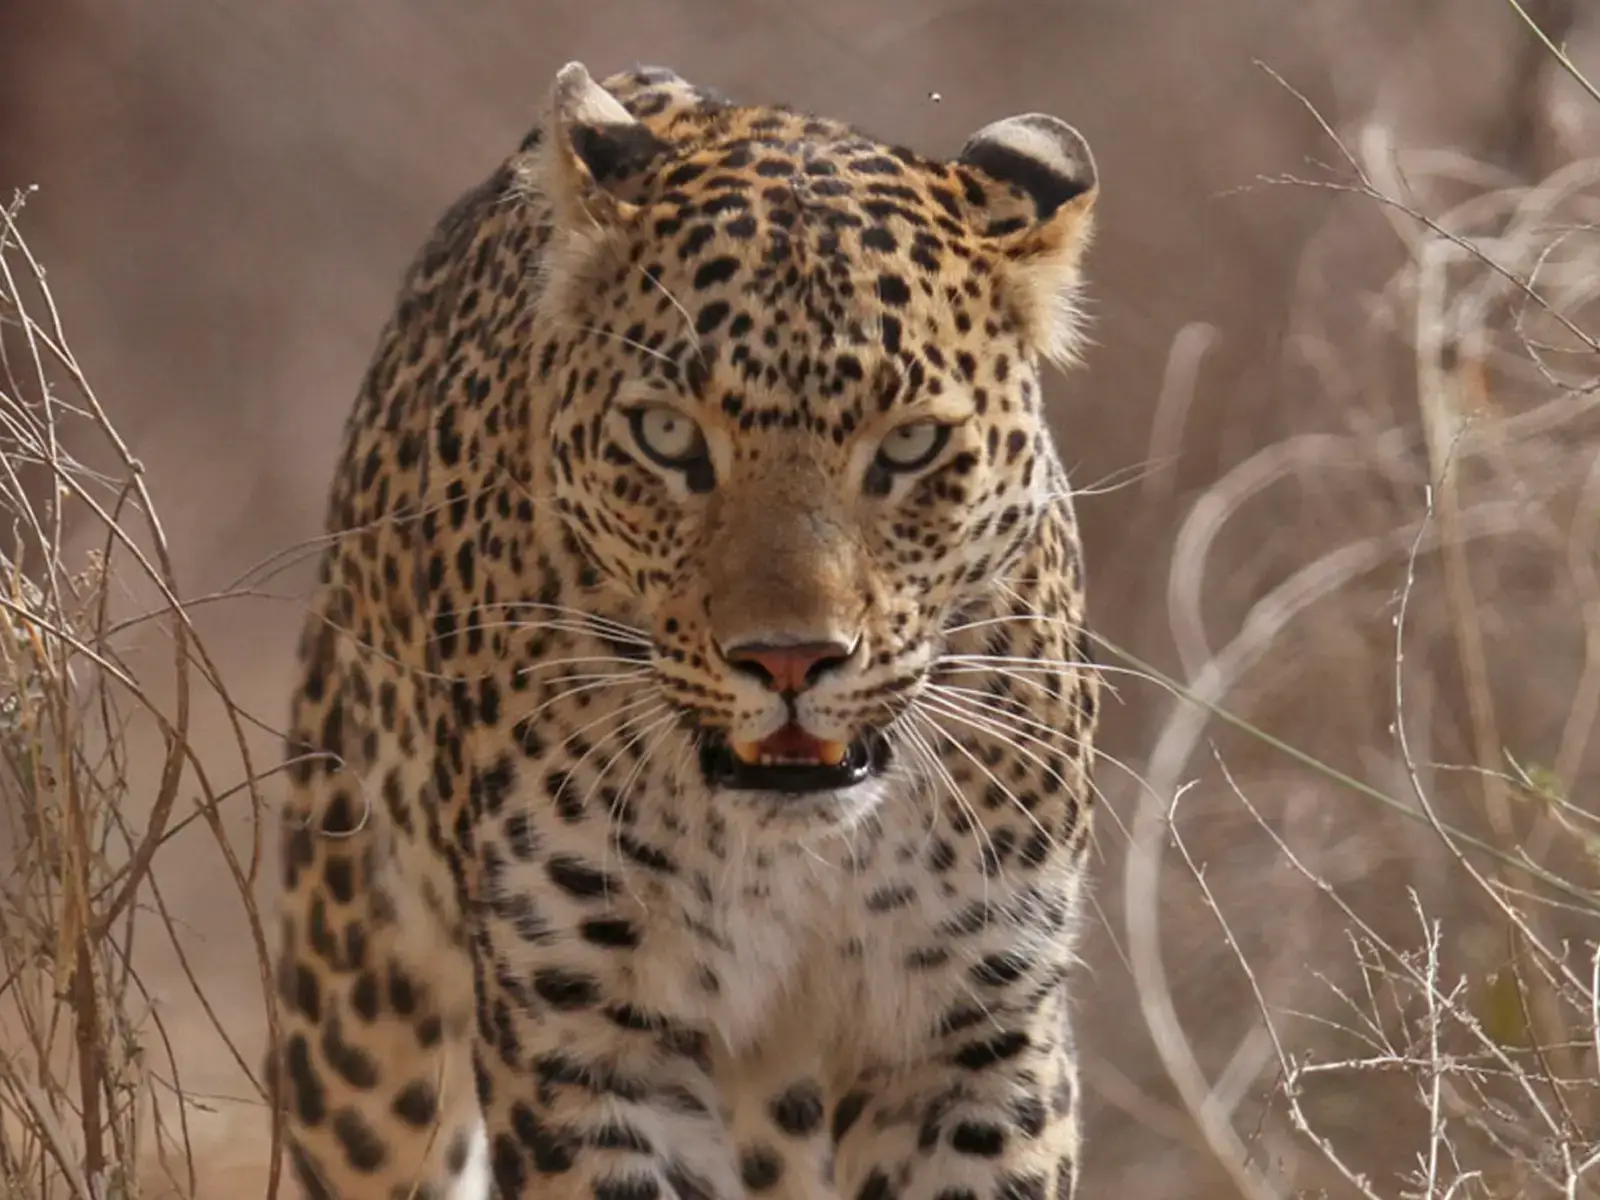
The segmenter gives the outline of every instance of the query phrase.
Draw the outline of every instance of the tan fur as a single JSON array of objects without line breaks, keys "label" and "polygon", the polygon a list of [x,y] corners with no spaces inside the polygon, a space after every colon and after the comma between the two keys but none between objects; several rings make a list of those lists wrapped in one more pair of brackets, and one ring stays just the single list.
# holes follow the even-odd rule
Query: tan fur
[{"label": "tan fur", "polygon": [[[1078,269],[1097,189],[1083,139],[1051,118],[1014,118],[980,130],[955,162],[929,160],[804,113],[733,105],[665,72],[631,71],[597,83],[575,64],[558,74],[547,119],[500,171],[450,210],[410,271],[354,409],[329,503],[332,540],[302,647],[284,821],[279,974],[282,1035],[271,1062],[300,1181],[313,1198],[483,1200],[491,1172],[505,1200],[735,1200],[746,1195],[873,1200],[1068,1200],[1077,1174],[1079,1107],[1065,991],[1088,844],[1096,699],[1070,490],[1045,428],[1039,369],[1076,348]],[[881,754],[865,782],[796,794],[715,784],[700,762],[723,744],[754,744],[789,723]],[[782,696],[728,654],[748,642],[850,647],[803,691]],[[637,407],[655,405],[697,438],[683,462],[661,463],[638,435]],[[885,453],[896,432],[940,428],[927,461],[908,468]]]}]

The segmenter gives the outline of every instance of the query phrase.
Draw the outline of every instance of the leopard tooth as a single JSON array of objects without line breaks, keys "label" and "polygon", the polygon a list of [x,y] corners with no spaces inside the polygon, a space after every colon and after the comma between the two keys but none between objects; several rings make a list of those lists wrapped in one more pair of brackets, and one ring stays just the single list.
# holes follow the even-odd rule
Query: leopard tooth
[{"label": "leopard tooth", "polygon": [[742,764],[753,765],[758,763],[763,759],[757,743],[733,741],[730,744],[734,755]]},{"label": "leopard tooth", "polygon": [[843,763],[848,752],[848,746],[845,742],[831,741],[820,741],[818,758],[827,767],[837,767]]}]

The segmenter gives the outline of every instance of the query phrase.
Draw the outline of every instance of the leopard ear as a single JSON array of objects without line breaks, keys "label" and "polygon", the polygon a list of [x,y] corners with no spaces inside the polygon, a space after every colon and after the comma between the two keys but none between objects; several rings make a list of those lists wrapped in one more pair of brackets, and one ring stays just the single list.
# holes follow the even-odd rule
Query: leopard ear
[{"label": "leopard ear", "polygon": [[1078,345],[1082,313],[1077,302],[1080,262],[1091,236],[1099,179],[1089,144],[1076,129],[1056,117],[1036,113],[1005,118],[983,128],[969,138],[956,160],[1000,187],[968,188],[969,220],[994,241],[1011,265],[1010,275],[1018,282],[1024,316],[1043,354],[1058,361],[1071,361]]},{"label": "leopard ear", "polygon": [[637,209],[629,198],[629,181],[637,181],[648,167],[670,154],[672,147],[632,115],[617,98],[595,81],[582,63],[570,62],[557,73],[551,96],[545,185],[558,226],[573,231],[590,231],[617,223]]}]

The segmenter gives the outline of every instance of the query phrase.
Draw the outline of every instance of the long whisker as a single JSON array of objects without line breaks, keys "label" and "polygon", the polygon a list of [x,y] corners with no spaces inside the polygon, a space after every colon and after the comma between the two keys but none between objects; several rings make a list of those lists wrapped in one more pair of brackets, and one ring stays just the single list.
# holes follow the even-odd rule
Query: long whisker
[{"label": "long whisker", "polygon": [[599,337],[611,339],[635,349],[657,360],[674,366],[678,365],[670,356],[645,344],[620,333],[574,322],[555,321],[551,323],[553,327],[561,327],[589,333]]},{"label": "long whisker", "polygon": [[1062,736],[1062,731],[1053,725],[1022,714],[1014,709],[1027,707],[1018,701],[1010,701],[1010,708],[1005,701],[991,692],[982,690],[928,682],[924,686],[926,691],[954,705],[967,704],[1022,727],[1058,737]]},{"label": "long whisker", "polygon": [[606,676],[595,682],[591,682],[565,689],[546,699],[528,713],[519,718],[524,721],[530,721],[555,704],[581,694],[602,690],[631,681],[627,675]]},{"label": "long whisker", "polygon": [[[1151,682],[1149,674],[1130,668],[1072,660],[980,655],[946,655],[940,657],[933,666],[936,673],[952,675],[993,672],[1021,682],[1026,675],[1052,676],[1073,672],[1093,672],[1100,677],[1107,692],[1115,699],[1122,698],[1115,685],[1105,680],[1106,675],[1126,676],[1145,682]],[[1031,686],[1040,687],[1036,681]]]},{"label": "long whisker", "polygon": [[678,299],[661,281],[657,276],[641,265],[640,272],[677,310],[682,317],[691,341],[697,354],[704,353],[699,337],[695,319]]},{"label": "long whisker", "polygon": [[1034,751],[1028,745],[1038,746],[1051,753],[1062,753],[1064,748],[1060,744],[1051,742],[1010,724],[1005,715],[968,708],[948,697],[926,696],[918,699],[935,712],[955,719],[977,730],[1000,738],[1054,779],[1065,789],[1071,789],[1069,782]]},{"label": "long whisker", "polygon": [[949,663],[1010,666],[1020,669],[1031,669],[1037,672],[1048,671],[1052,673],[1099,669],[1097,664],[1080,660],[1043,658],[1024,656],[973,654],[945,654],[936,659],[935,667]]},{"label": "long whisker", "polygon": [[[919,697],[918,704],[928,721],[946,735],[951,745],[981,771],[1052,846],[1056,844],[1054,836],[1021,801],[1009,787],[984,763],[955,737],[950,736],[948,731],[942,729],[934,718],[935,713],[948,717],[992,736],[1003,736],[995,731],[957,712],[935,710],[931,713],[926,709],[927,701]],[[1011,743],[1016,750],[1026,753],[1023,748]]]},{"label": "long whisker", "polygon": [[[952,775],[936,749],[928,743],[923,733],[907,728],[908,735],[914,735],[927,752],[930,763],[949,790],[953,800],[969,821],[974,831],[974,844],[981,836],[980,857],[983,848],[987,848],[987,859],[999,863],[999,857],[985,823]],[[941,740],[971,758],[970,754],[944,729],[929,716],[913,706],[909,711]],[[983,899],[986,909],[989,901],[989,876],[984,872]]]},{"label": "long whisker", "polygon": [[648,644],[651,640],[645,631],[618,621],[569,606],[535,601],[506,601],[497,603],[491,607],[509,612],[536,611],[545,611],[572,618],[596,627],[611,630],[617,635],[617,640],[626,640],[620,635],[626,635],[627,639],[637,640]]},{"label": "long whisker", "polygon": [[[644,695],[626,701],[614,709],[604,713],[567,733],[561,744],[566,747],[575,741],[584,740],[589,731],[608,722],[617,721],[626,714],[633,714],[617,726],[619,730],[640,719],[652,716],[667,704],[661,699],[657,690],[653,689]],[[570,767],[565,768],[566,774],[574,776],[595,751],[604,744],[605,738],[596,740]],[[637,710],[648,706],[648,711],[642,715]],[[607,737],[612,736],[618,731],[614,730]]]},{"label": "long whisker", "polygon": [[917,790],[928,789],[931,793],[928,797],[929,814],[923,842],[918,853],[925,851],[938,832],[941,809],[937,789],[941,788],[950,793],[955,802],[975,821],[975,815],[935,750],[910,722],[916,715],[908,709],[885,729],[884,734],[898,750],[903,748],[912,759],[914,768],[906,773]]},{"label": "long whisker", "polygon": [[533,621],[517,619],[513,616],[504,618],[481,619],[461,624],[452,632],[458,634],[474,631],[487,632],[499,629],[533,632],[544,631],[570,633],[620,644],[649,647],[653,644],[647,639],[631,634],[626,635],[606,627],[595,626],[563,617]]},{"label": "long whisker", "polygon": [[542,659],[518,668],[518,675],[528,675],[551,667],[599,664],[613,664],[629,668],[624,671],[612,672],[611,675],[618,678],[635,678],[652,674],[652,669],[642,665],[636,660],[618,656],[591,655],[589,656],[569,656],[553,659]]},{"label": "long whisker", "polygon": [[[609,876],[606,867],[613,844],[620,848],[623,834],[621,818],[630,790],[656,750],[675,724],[678,715],[669,706],[666,714],[639,729],[612,760],[626,752],[644,738],[650,739],[641,751],[633,769],[619,787],[615,798],[608,808],[607,823],[608,828],[602,860],[602,874]],[[596,787],[605,771],[596,780]]]},{"label": "long whisker", "polygon": [[[1042,740],[1023,730],[1006,727],[1005,721],[1013,718],[1015,714],[1005,714],[1004,719],[998,714],[969,714],[996,726],[988,732],[993,736],[998,736],[1010,741],[1014,738],[1026,742],[1039,745],[1053,752],[1061,749],[1056,744]],[[1099,748],[1095,752],[1096,761],[1103,761],[1123,771],[1137,784],[1145,786],[1144,781],[1130,765]],[[1120,826],[1120,821],[1100,785],[1086,774],[1084,781],[1095,798],[1100,800]],[[1036,755],[1013,743],[1014,747],[1054,776],[1066,788],[1070,787],[1059,774],[1039,761]],[[1059,737],[1060,732],[1047,726],[1047,731]],[[952,705],[952,701],[946,697],[943,704]]]},{"label": "long whisker", "polygon": [[943,631],[948,635],[983,628],[1015,623],[1029,623],[1058,624],[1069,629],[1077,629],[1079,624],[1062,617],[1032,612],[1028,613],[1015,613],[989,617],[948,627]]}]

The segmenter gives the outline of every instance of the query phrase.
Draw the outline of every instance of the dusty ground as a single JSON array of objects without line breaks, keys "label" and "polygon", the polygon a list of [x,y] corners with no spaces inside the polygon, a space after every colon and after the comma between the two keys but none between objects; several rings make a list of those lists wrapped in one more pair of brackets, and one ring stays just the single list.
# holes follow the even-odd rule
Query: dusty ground
[{"label": "dusty ground", "polygon": [[[726,4],[703,0],[595,0],[583,5],[468,0],[453,9],[407,0],[372,6],[59,0],[0,9],[0,187],[38,182],[28,221],[86,365],[148,470],[191,596],[220,588],[262,557],[316,534],[337,432],[401,266],[439,209],[515,143],[559,64],[580,57],[598,71],[634,60],[661,61],[730,93],[822,108],[926,149],[954,149],[968,131],[1003,113],[1045,108],[1078,123],[1094,143],[1104,182],[1102,235],[1093,256],[1096,347],[1085,370],[1056,388],[1058,437],[1081,486],[1140,469],[1152,478],[1084,501],[1098,628],[1148,660],[1178,670],[1165,607],[1168,555],[1179,519],[1200,491],[1260,447],[1294,432],[1346,429],[1352,400],[1329,392],[1296,339],[1311,324],[1381,380],[1404,379],[1405,351],[1373,337],[1363,298],[1393,269],[1401,249],[1370,205],[1328,192],[1262,183],[1338,157],[1302,104],[1254,63],[1270,64],[1345,130],[1376,111],[1410,144],[1451,147],[1532,180],[1575,151],[1600,149],[1592,117],[1538,60],[1503,0],[1337,0],[1286,5],[1279,0],[879,1]],[[1089,941],[1082,1034],[1095,1098],[1087,1195],[1198,1197],[1222,1193],[1153,1058],[1121,956],[1121,834],[1107,818],[1102,839],[1106,923]],[[1388,750],[1381,661],[1358,630],[1380,621],[1385,578],[1367,608],[1320,617],[1292,671],[1275,673],[1252,693],[1278,724],[1360,771]],[[205,1197],[251,1196],[263,1171],[263,1115],[169,950],[149,938],[141,965],[179,1047]],[[263,1031],[257,974],[239,903],[200,831],[170,848],[159,870],[202,990],[254,1067]],[[1269,918],[1243,931],[1250,944],[1302,964],[1337,942],[1339,928],[1304,899],[1287,900],[1274,858],[1213,780],[1189,799],[1194,850],[1215,864],[1222,894]],[[1338,847],[1345,877],[1374,898],[1413,876],[1417,850],[1362,809],[1242,747],[1238,767],[1312,844]],[[287,599],[238,601],[206,612],[202,624],[242,706],[274,725],[283,711],[287,660],[309,572],[300,566],[273,583]],[[1172,886],[1164,902],[1173,989],[1204,1064],[1218,1070],[1239,1036],[1240,982],[1192,890]],[[1330,532],[1294,505],[1219,545],[1205,613],[1220,631]],[[1202,325],[1216,334],[1197,374],[1177,460],[1150,463],[1152,428],[1175,338]],[[1141,765],[1165,702],[1156,689],[1125,684],[1106,733],[1111,755]],[[218,713],[205,713],[203,735],[220,772],[236,771]],[[1376,1111],[1334,1096],[1326,1119],[1358,1130]],[[1126,814],[1135,790],[1124,772],[1103,772],[1113,812]],[[1518,717],[1536,741],[1551,719],[1534,704]],[[247,839],[248,811],[235,807],[230,828]],[[1381,1123],[1403,1153],[1396,1115]]]}]

